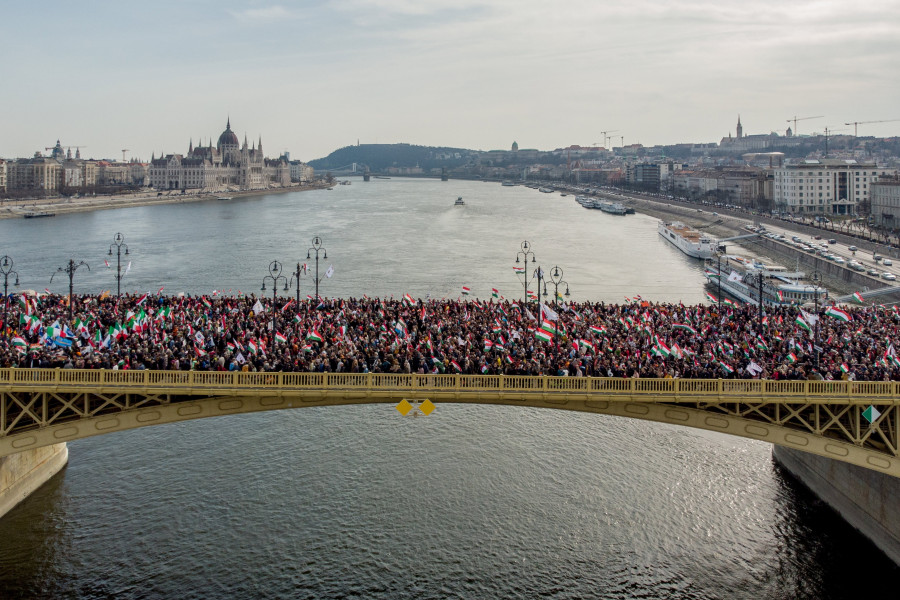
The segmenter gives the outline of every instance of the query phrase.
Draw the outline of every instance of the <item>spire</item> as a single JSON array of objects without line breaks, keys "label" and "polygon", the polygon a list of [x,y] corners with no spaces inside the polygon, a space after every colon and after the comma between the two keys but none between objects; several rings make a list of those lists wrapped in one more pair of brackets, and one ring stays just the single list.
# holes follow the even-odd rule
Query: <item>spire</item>
[{"label": "spire", "polygon": [[248,141],[246,133],[245,134],[245,138],[242,149],[245,150],[248,148]]},{"label": "spire", "polygon": [[227,121],[226,130],[230,130],[230,116],[229,114]]},{"label": "spire", "polygon": [[188,152],[190,155],[193,151],[193,146],[192,139],[191,137],[189,144],[189,148]]},{"label": "spire", "polygon": [[261,153],[262,152],[262,148],[261,135],[259,136],[258,149]]},{"label": "spire", "polygon": [[78,159],[80,159],[80,148],[76,148],[76,154],[75,158]]},{"label": "spire", "polygon": [[736,129],[736,137],[740,140],[743,136],[743,130],[739,114]]}]

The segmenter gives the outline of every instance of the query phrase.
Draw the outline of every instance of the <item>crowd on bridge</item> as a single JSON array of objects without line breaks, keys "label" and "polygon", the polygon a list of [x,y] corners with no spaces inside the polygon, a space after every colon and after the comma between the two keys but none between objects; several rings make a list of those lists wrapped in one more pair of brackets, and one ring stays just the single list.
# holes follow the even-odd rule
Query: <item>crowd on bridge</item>
[{"label": "crowd on bridge", "polygon": [[817,314],[794,307],[768,307],[762,318],[754,305],[688,305],[650,302],[637,297],[620,304],[584,302],[555,307],[504,300],[467,300],[344,298],[292,300],[239,296],[170,296],[161,294],[139,296],[75,295],[70,309],[67,295],[11,295],[4,311],[5,327],[0,340],[0,367],[36,368],[202,370],[553,375],[576,377],[726,378],[900,380],[900,362],[895,352],[900,316],[895,309],[881,307],[821,308]]}]

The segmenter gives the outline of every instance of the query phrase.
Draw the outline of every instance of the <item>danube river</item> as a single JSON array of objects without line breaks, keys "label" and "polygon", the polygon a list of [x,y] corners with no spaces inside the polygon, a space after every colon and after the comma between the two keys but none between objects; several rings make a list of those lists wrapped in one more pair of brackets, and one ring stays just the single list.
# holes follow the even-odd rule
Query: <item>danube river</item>
[{"label": "danube river", "polygon": [[[426,418],[403,418],[389,405],[305,409],[218,418],[128,431],[69,443],[70,466],[0,521],[0,598],[348,598],[830,598],[894,595],[898,568],[773,463],[769,445],[702,431],[610,417],[531,409],[446,404]],[[122,284],[128,292],[257,293],[270,261],[304,262],[311,237],[320,235],[328,252],[319,269],[334,265],[334,277],[322,279],[321,293],[328,296],[403,295],[457,298],[464,286],[483,299],[496,287],[505,297],[520,297],[524,290],[512,269],[521,241],[528,239],[543,269],[560,265],[573,299],[619,302],[638,293],[646,299],[691,303],[703,300],[702,267],[659,238],[655,220],[640,214],[617,217],[583,209],[571,197],[477,182],[357,179],[351,185],[321,191],[66,215],[48,219],[0,221],[0,254],[12,255],[24,289],[66,291],[69,280],[49,277],[70,258],[90,264],[74,273],[76,292],[115,291],[114,272],[103,265],[115,232],[124,233],[132,265]],[[311,278],[302,278],[301,294],[311,293]],[[459,195],[467,205],[452,206]]]}]

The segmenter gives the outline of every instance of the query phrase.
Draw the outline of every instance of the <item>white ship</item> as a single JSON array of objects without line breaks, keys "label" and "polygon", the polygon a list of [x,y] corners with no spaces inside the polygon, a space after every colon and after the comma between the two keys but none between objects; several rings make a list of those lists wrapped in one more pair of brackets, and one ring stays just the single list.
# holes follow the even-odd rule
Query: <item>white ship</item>
[{"label": "white ship", "polygon": [[828,297],[828,292],[825,288],[801,281],[805,274],[801,272],[789,272],[783,267],[775,265],[766,265],[761,262],[734,255],[725,255],[720,259],[707,261],[705,272],[709,289],[718,294],[725,293],[746,303],[759,304],[760,284],[762,284],[762,296],[764,305],[771,306],[803,305],[809,303],[823,303]]},{"label": "white ship", "polygon": [[677,221],[669,223],[660,220],[658,227],[658,231],[661,236],[689,256],[696,258],[705,259],[714,256],[718,243],[716,239],[692,229],[683,223]]},{"label": "white ship", "polygon": [[595,206],[599,208],[602,211],[610,214],[619,215],[626,215],[626,207],[621,203],[608,200],[600,200],[594,202]]}]

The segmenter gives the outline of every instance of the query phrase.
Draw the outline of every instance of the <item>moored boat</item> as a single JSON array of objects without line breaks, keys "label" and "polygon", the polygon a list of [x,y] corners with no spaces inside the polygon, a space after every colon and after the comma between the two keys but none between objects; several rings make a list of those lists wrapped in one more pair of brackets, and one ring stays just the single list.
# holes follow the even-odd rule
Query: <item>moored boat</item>
[{"label": "moored boat", "polygon": [[689,256],[696,258],[705,259],[714,256],[718,243],[716,239],[699,232],[678,221],[669,222],[659,221],[658,230],[659,234],[667,241]]},{"label": "moored boat", "polygon": [[28,219],[32,218],[36,218],[51,217],[55,216],[55,213],[40,211],[42,212],[30,212],[24,214],[24,218]]},{"label": "moored boat", "polygon": [[776,265],[768,265],[736,255],[725,255],[716,260],[708,259],[705,272],[709,289],[718,293],[725,293],[741,301],[754,304],[759,304],[761,284],[763,304],[770,306],[802,305],[812,303],[821,303],[829,297],[827,289],[802,280],[806,273],[801,272],[789,272],[783,267]]},{"label": "moored boat", "polygon": [[456,206],[464,206],[465,204],[462,197],[458,197],[454,204]]}]

